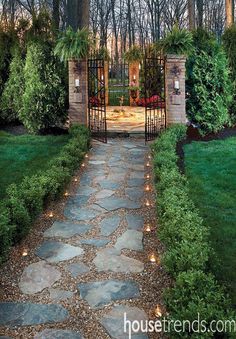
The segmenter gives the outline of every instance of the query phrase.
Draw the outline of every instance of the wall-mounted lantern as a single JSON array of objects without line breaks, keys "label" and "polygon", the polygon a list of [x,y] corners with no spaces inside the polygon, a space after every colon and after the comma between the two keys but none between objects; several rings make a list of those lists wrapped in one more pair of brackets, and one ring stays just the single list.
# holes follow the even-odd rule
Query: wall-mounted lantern
[{"label": "wall-mounted lantern", "polygon": [[75,92],[78,93],[80,88],[80,80],[81,79],[77,78],[75,80]]},{"label": "wall-mounted lantern", "polygon": [[82,96],[80,84],[80,79],[78,78],[76,78],[75,81],[74,99],[74,102],[81,103],[82,101]]},{"label": "wall-mounted lantern", "polygon": [[180,95],[181,93],[180,86],[180,82],[179,77],[181,73],[181,72],[180,68],[176,65],[174,65],[171,71],[171,72],[173,75],[173,86],[174,94],[176,95]]}]

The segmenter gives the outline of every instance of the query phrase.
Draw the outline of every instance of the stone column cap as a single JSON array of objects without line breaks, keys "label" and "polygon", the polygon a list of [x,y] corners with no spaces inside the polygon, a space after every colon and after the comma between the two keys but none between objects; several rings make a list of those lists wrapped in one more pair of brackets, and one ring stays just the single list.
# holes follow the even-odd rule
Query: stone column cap
[{"label": "stone column cap", "polygon": [[182,61],[186,61],[187,58],[186,55],[169,54],[166,54],[167,61],[169,58],[169,60],[176,59]]}]

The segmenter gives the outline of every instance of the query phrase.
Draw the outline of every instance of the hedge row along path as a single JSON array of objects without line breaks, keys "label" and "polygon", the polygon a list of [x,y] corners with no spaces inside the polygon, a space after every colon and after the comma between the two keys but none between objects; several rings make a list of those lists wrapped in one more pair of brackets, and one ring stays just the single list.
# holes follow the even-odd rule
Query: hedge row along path
[{"label": "hedge row along path", "polygon": [[[169,280],[161,266],[150,262],[149,256],[153,251],[158,256],[162,251],[161,245],[158,241],[156,235],[155,195],[153,191],[146,191],[147,186],[152,187],[151,167],[147,166],[149,159],[149,150],[142,140],[121,140],[110,141],[107,145],[95,143],[83,168],[75,194],[68,196],[61,218],[53,221],[51,227],[43,230],[41,243],[36,247],[26,265],[19,263],[22,267],[20,276],[14,276],[7,264],[3,269],[2,276],[12,274],[11,287],[3,280],[4,292],[1,297],[0,310],[0,334],[14,338],[102,338],[128,338],[128,334],[124,334],[123,320],[125,311],[129,320],[155,319],[154,311],[157,304],[161,306],[163,289],[169,284]],[[153,337],[139,333],[131,337],[142,339]],[[147,221],[151,224],[152,232],[144,232]],[[159,338],[159,334],[154,334],[153,338]],[[145,205],[148,200],[151,206]],[[150,173],[150,179],[145,177]],[[11,289],[11,295],[6,293]]]}]

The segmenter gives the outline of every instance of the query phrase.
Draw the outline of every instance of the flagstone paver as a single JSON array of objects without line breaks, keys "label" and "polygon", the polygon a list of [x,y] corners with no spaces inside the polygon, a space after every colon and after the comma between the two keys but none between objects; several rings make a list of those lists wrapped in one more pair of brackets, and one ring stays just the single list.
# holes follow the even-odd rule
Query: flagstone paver
[{"label": "flagstone paver", "polygon": [[79,235],[84,234],[91,230],[93,226],[86,224],[78,224],[71,222],[60,222],[56,221],[51,228],[48,229],[44,234],[45,237],[58,237],[67,239],[79,234]]},{"label": "flagstone paver", "polygon": [[48,305],[28,303],[22,303],[13,302],[9,303],[0,303],[0,326],[2,325],[10,327],[21,326],[26,326],[51,323],[60,322],[65,320],[69,317],[69,313],[63,306],[59,305],[52,304]]},{"label": "flagstone paver", "polygon": [[48,287],[51,287],[56,281],[60,280],[61,276],[61,274],[59,270],[50,265],[43,261],[42,261],[30,265],[24,269],[19,285],[20,290],[25,294],[34,294],[39,292],[43,290]]},{"label": "flagstone paver", "polygon": [[86,300],[92,308],[101,308],[101,306],[107,305],[112,301],[136,298],[140,297],[139,287],[136,282],[130,281],[108,280],[102,281],[87,283],[79,284],[78,287],[80,294],[81,298]]},{"label": "flagstone paver", "polygon": [[[92,338],[91,333],[87,335],[85,328],[96,324],[106,331],[106,336],[116,339],[124,339],[129,338],[128,333],[124,333],[124,312],[129,320],[148,320],[147,314],[140,308],[129,306],[134,298],[135,303],[143,298],[143,290],[140,285],[138,277],[145,275],[144,268],[143,251],[143,232],[144,226],[143,203],[145,176],[145,156],[147,148],[142,141],[123,140],[115,141],[111,140],[107,145],[97,143],[91,151],[85,168],[79,180],[78,187],[73,195],[68,197],[63,211],[64,217],[60,220],[54,221],[53,225],[43,233],[44,241],[35,251],[36,256],[44,260],[27,265],[19,280],[19,287],[22,293],[26,295],[33,294],[41,300],[41,294],[47,295],[47,303],[24,303],[18,302],[0,303],[0,325],[11,327],[54,323],[54,328],[40,327],[34,335],[35,339],[53,339],[68,338],[73,339]],[[144,339],[148,338],[147,334],[133,333],[132,339]],[[94,337],[104,339],[103,335],[94,333]],[[71,327],[71,321],[78,322],[78,326]],[[116,305],[118,301],[122,301],[122,305]],[[82,315],[80,319],[80,307],[82,307]],[[71,314],[73,307],[77,312]],[[91,308],[95,316],[91,317]],[[80,331],[80,325],[86,326]],[[61,323],[58,329],[56,322]],[[64,305],[70,305],[67,310]],[[109,304],[109,311],[105,308]]]},{"label": "flagstone paver", "polygon": [[45,241],[36,251],[36,255],[37,255],[42,259],[46,260],[51,263],[56,263],[74,258],[74,257],[82,255],[84,252],[82,248],[73,246],[59,242],[53,241]]},{"label": "flagstone paver", "polygon": [[72,331],[66,330],[47,329],[47,330],[42,331],[42,332],[37,334],[34,338],[35,339],[82,339],[82,336],[78,333]]},{"label": "flagstone paver", "polygon": [[89,267],[87,266],[83,263],[73,263],[67,266],[67,268],[68,270],[74,278],[75,278],[81,275],[85,274],[89,272]]},{"label": "flagstone paver", "polygon": [[[124,326],[124,315],[126,315],[126,320],[131,321],[137,321],[139,322],[148,320],[148,318],[144,311],[136,307],[120,306],[116,306],[100,320],[101,324],[105,327],[111,338],[118,339],[127,339],[131,338],[129,335],[129,325],[127,322],[127,326]],[[135,334],[131,331],[132,338],[135,339],[147,339],[148,337],[146,334],[138,333]]]}]

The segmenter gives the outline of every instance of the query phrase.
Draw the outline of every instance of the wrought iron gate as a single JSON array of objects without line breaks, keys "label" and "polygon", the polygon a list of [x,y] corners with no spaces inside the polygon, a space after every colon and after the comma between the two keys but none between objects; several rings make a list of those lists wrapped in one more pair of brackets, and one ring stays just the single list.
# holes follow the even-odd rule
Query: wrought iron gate
[{"label": "wrought iron gate", "polygon": [[150,141],[154,140],[158,135],[166,126],[166,113],[165,90],[165,61],[163,57],[153,55],[146,55],[144,62],[144,83],[145,105],[145,140]]},{"label": "wrought iron gate", "polygon": [[107,143],[107,132],[106,109],[106,98],[105,100],[106,92],[105,94],[106,89],[104,67],[104,60],[96,57],[91,57],[88,61],[88,105],[89,127],[93,138],[102,142]]}]

